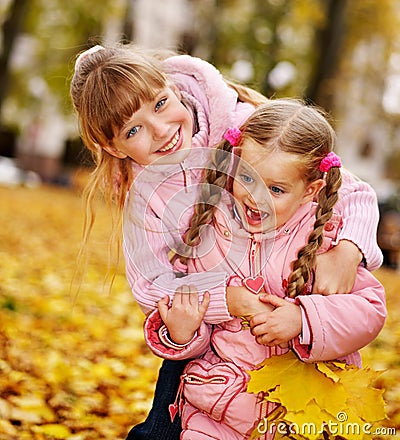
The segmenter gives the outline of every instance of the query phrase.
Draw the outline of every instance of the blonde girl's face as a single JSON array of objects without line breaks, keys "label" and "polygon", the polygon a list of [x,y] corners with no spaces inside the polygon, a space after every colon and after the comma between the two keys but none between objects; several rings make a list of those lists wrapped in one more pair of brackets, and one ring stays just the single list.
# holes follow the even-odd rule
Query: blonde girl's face
[{"label": "blonde girl's face", "polygon": [[282,227],[295,213],[300,206],[312,200],[323,184],[322,179],[306,185],[302,178],[301,168],[298,156],[293,154],[277,150],[267,154],[264,148],[252,141],[246,140],[243,146],[241,157],[235,177],[233,187],[233,193],[236,207],[243,225],[250,233],[269,232]]},{"label": "blonde girl's face", "polygon": [[141,165],[148,165],[153,163],[164,164],[180,163],[185,159],[189,152],[192,142],[193,120],[189,111],[181,102],[178,90],[167,87],[158,93],[155,99],[142,105],[140,109],[133,114],[114,139],[112,145],[103,147],[110,154],[121,159],[129,157]]}]

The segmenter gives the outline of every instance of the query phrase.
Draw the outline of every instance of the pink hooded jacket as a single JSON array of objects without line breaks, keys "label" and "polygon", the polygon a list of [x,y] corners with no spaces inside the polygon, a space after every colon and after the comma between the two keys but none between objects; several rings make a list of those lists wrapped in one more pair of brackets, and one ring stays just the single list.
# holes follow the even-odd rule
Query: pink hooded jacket
[{"label": "pink hooded jacket", "polygon": [[[242,328],[242,320],[238,318],[212,327],[203,323],[196,337],[187,345],[178,349],[169,343],[160,331],[163,324],[156,310],[145,321],[145,334],[148,345],[154,353],[167,359],[200,358],[189,363],[183,375],[183,393],[186,402],[182,419],[184,431],[183,438],[197,438],[193,432],[204,431],[206,425],[210,438],[247,438],[264,411],[271,412],[275,407],[271,403],[268,408],[257,402],[257,396],[245,392],[248,376],[245,370],[252,370],[266,358],[287,352],[287,349],[259,345],[247,329]],[[284,298],[291,262],[296,259],[297,252],[307,241],[315,220],[315,204],[310,203],[302,206],[290,220],[273,235],[251,234],[244,230],[234,217],[230,200],[225,196],[225,202],[219,205],[212,228],[207,228],[193,257],[188,263],[188,271],[225,271],[231,274],[230,284],[240,285],[243,278],[252,275],[250,252],[255,241],[260,244],[261,274],[265,280],[265,292]],[[361,367],[361,359],[358,350],[372,341],[383,327],[386,316],[385,296],[383,287],[368,270],[360,266],[352,293],[326,296],[311,294],[298,296],[295,301],[301,306],[303,315],[303,334],[292,341],[291,346],[300,359],[306,362],[332,360],[341,360]],[[342,218],[336,214],[325,226],[323,243],[319,252],[325,252],[336,244],[342,225]],[[215,385],[217,376],[229,378],[223,388]],[[204,421],[203,414],[208,416],[209,420]],[[221,423],[227,427],[221,432]],[[225,389],[231,387],[230,393]]]},{"label": "pink hooded jacket", "polygon": [[[172,297],[178,286],[189,283],[195,285],[199,292],[210,291],[212,299],[204,320],[210,324],[228,321],[231,317],[228,311],[225,296],[227,273],[215,270],[204,273],[192,273],[183,279],[175,273],[167,255],[182,243],[181,236],[187,229],[198,192],[198,187],[211,148],[221,140],[227,128],[241,125],[254,109],[249,103],[238,102],[237,93],[227,85],[220,73],[210,64],[198,58],[182,55],[169,58],[164,63],[169,76],[181,92],[185,102],[193,115],[197,129],[193,136],[192,148],[188,156],[182,163],[174,165],[153,165],[145,167],[135,165],[136,178],[127,197],[123,225],[124,238],[123,245],[126,264],[126,275],[135,298],[146,315],[157,308],[157,302],[167,294]],[[367,184],[350,177],[343,183],[337,208],[345,221],[339,237],[358,244],[371,271],[382,263],[382,255],[375,240],[379,214],[375,193]]]}]

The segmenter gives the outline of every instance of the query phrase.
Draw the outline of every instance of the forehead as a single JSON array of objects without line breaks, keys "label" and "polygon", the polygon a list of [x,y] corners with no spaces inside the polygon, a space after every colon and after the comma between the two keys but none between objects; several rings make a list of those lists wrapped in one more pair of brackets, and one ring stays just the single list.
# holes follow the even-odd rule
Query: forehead
[{"label": "forehead", "polygon": [[286,180],[291,180],[295,178],[301,178],[302,164],[301,158],[296,154],[285,152],[275,148],[268,148],[252,141],[250,142],[245,142],[242,147],[240,164],[240,168],[252,173],[258,174],[263,179],[275,179],[283,181]]}]

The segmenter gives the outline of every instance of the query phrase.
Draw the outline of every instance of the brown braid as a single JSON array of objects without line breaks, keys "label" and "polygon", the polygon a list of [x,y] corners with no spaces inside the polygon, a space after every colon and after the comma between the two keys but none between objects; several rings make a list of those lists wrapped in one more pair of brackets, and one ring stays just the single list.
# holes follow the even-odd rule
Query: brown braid
[{"label": "brown braid", "polygon": [[231,163],[232,145],[224,139],[216,148],[213,152],[211,160],[205,171],[205,176],[201,186],[198,200],[195,205],[190,227],[184,238],[185,244],[185,248],[179,252],[183,257],[183,261],[191,255],[193,247],[199,243],[200,239],[201,228],[205,225],[211,223],[216,208],[221,198],[222,190],[226,188],[229,176],[228,171]]},{"label": "brown braid", "polygon": [[291,275],[289,277],[289,282],[287,292],[291,298],[304,293],[305,287],[310,278],[311,272],[315,265],[316,257],[317,252],[321,245],[323,240],[323,232],[325,224],[329,221],[333,213],[333,208],[338,199],[338,191],[341,185],[341,174],[339,168],[333,167],[326,174],[326,186],[320,190],[318,197],[318,204],[316,214],[316,220],[314,224],[314,229],[309,236],[307,244],[299,250],[297,260],[294,261]]}]

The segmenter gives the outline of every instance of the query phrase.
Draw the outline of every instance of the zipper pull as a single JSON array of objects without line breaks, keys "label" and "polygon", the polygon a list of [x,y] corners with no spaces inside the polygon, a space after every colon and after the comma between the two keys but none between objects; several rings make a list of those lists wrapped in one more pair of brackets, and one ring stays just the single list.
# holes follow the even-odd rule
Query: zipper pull
[{"label": "zipper pull", "polygon": [[187,375],[183,374],[180,379],[180,383],[174,403],[170,404],[169,404],[168,408],[170,416],[171,422],[171,424],[174,420],[177,413],[181,414],[182,409],[183,405],[182,395],[183,387],[184,382]]},{"label": "zipper pull", "polygon": [[252,260],[253,264],[255,259],[258,243],[254,240],[254,236],[252,234],[251,239],[250,256]]},{"label": "zipper pull", "polygon": [[256,257],[258,245],[258,242],[254,240],[254,235],[252,235],[250,236],[251,242],[249,256],[250,272],[250,276],[254,277],[256,272],[255,269]]},{"label": "zipper pull", "polygon": [[180,165],[183,175],[184,185],[186,194],[191,192],[191,181],[190,170],[189,172],[187,171],[183,162],[181,162]]}]

